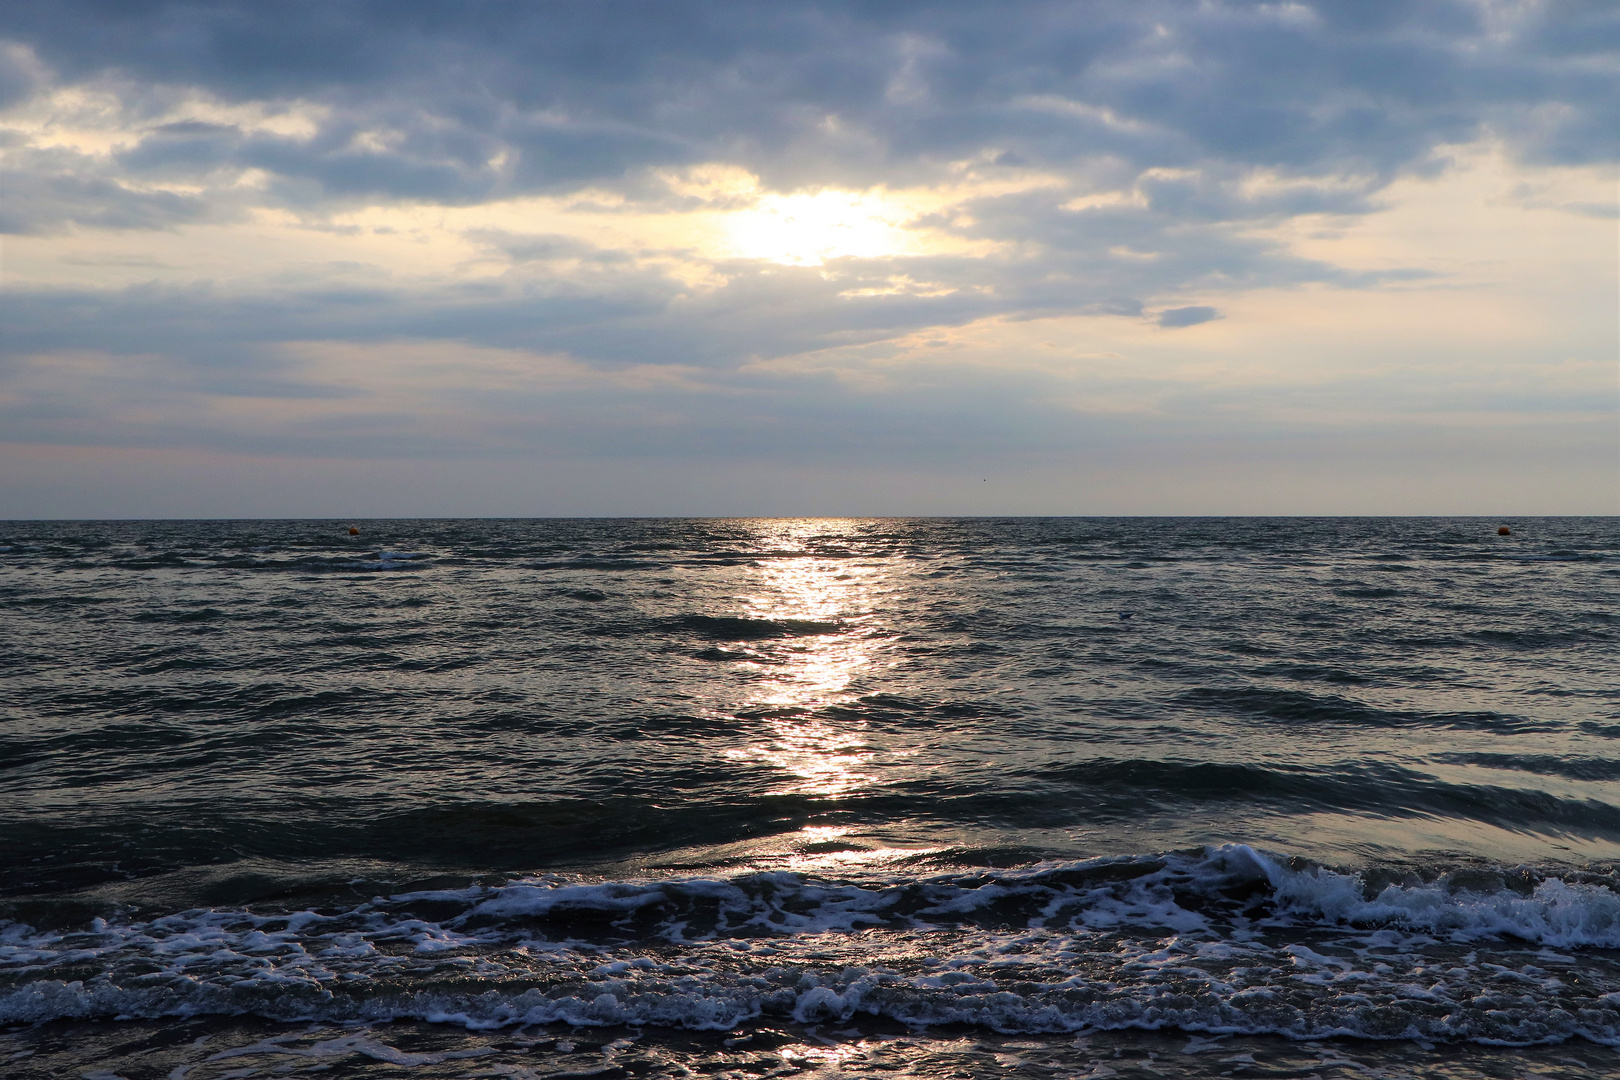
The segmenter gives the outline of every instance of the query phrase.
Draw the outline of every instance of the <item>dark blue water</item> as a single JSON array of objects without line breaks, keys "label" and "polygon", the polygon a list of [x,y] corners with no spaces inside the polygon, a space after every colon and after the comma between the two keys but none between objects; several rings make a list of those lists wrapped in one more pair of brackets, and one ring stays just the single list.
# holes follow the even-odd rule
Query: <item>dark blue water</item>
[{"label": "dark blue water", "polygon": [[364,1075],[687,1075],[683,1070],[925,1075],[1221,1075],[1358,1075],[1518,1075],[1500,1069],[1620,1070],[1620,595],[1620,519],[1491,519],[1140,519],[359,522],[222,522],[0,523],[0,1057],[16,1075],[223,1076],[321,1067]]}]

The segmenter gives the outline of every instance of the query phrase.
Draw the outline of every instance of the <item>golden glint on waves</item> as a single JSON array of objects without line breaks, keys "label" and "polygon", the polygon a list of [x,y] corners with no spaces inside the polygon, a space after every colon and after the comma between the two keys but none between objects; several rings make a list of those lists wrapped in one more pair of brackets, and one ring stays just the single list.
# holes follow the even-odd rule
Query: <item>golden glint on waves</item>
[{"label": "golden glint on waves", "polygon": [[776,622],[797,632],[762,644],[770,662],[758,665],[761,678],[746,708],[765,717],[761,733],[746,746],[725,751],[730,759],[771,765],[789,778],[778,794],[841,795],[878,782],[872,767],[876,753],[867,746],[867,722],[853,717],[828,717],[828,709],[853,696],[852,683],[874,663],[873,611],[877,592],[887,576],[882,568],[848,559],[817,557],[807,549],[813,539],[824,539],[828,522],[771,523],[780,531],[760,537],[776,556],[763,561],[758,586],[743,599],[747,618]]}]

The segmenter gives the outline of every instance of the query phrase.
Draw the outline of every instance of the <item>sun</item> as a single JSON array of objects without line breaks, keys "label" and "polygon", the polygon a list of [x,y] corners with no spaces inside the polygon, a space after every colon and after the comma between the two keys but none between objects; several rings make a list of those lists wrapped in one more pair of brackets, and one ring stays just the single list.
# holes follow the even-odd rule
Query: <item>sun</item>
[{"label": "sun", "polygon": [[812,266],[840,257],[875,258],[913,253],[917,237],[903,226],[914,214],[876,195],[827,189],[812,194],[766,195],[750,208],[729,214],[723,226],[729,253],[736,257],[760,259],[790,265]]}]

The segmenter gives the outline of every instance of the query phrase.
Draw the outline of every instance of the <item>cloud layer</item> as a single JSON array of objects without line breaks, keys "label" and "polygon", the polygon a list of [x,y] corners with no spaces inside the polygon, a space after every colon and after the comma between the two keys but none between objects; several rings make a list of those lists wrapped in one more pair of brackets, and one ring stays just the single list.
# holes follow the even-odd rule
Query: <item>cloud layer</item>
[{"label": "cloud layer", "polygon": [[[1592,259],[1578,229],[1613,232],[1612,176],[1620,127],[1620,11],[1605,3],[881,3],[63,3],[12,7],[0,19],[0,230],[11,234],[0,314],[0,416],[18,445],[132,447],[273,455],[443,456],[788,460],[910,468],[968,440],[964,460],[1067,459],[1135,441],[1352,424],[1402,393],[1467,427],[1488,384],[1501,417],[1556,414],[1601,431],[1614,420],[1598,365],[1613,333],[1612,290],[1571,286],[1552,337],[1530,322],[1481,346],[1440,392],[1419,370],[1436,355],[1389,302],[1360,352],[1326,376],[1301,376],[1298,354],[1256,330],[1257,298],[1293,312],[1342,297],[1473,291],[1484,306],[1519,287],[1485,258],[1452,258],[1486,218],[1574,246],[1536,251],[1525,280]],[[1400,209],[1442,188],[1476,208],[1445,235]],[[1600,433],[1570,452],[1591,476]],[[1540,359],[1564,372],[1551,399]],[[1232,369],[1263,372],[1232,390]]]}]

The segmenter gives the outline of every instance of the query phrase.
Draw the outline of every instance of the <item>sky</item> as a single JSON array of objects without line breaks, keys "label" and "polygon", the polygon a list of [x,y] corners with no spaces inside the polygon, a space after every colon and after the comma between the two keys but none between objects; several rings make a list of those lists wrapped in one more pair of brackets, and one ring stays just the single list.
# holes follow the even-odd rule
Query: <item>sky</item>
[{"label": "sky", "polygon": [[1491,0],[1107,2],[413,2],[146,3],[54,0],[0,9],[0,518],[1098,514],[1620,514],[1620,4]]}]

